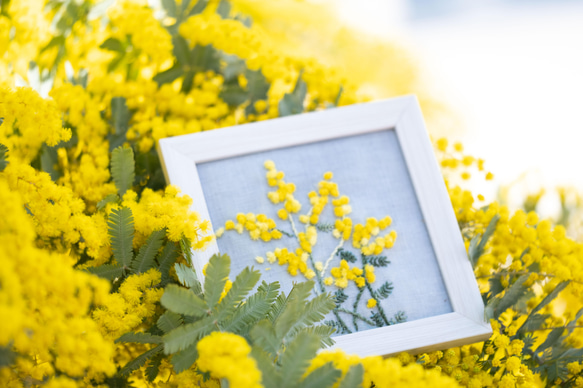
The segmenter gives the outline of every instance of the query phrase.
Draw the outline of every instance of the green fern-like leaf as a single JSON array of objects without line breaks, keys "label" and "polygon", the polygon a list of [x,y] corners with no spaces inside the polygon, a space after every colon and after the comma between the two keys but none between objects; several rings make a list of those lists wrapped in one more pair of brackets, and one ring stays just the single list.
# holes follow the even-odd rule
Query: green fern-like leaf
[{"label": "green fern-like leaf", "polygon": [[499,299],[497,298],[493,299],[485,308],[485,313],[488,318],[493,318],[497,319],[505,310],[515,304],[521,297],[525,295],[528,290],[528,287],[524,286],[524,282],[528,279],[529,275],[527,274],[519,277],[505,292],[503,297]]},{"label": "green fern-like leaf", "polygon": [[297,387],[302,377],[306,371],[319,348],[319,339],[313,334],[302,332],[297,335],[290,343],[281,357],[282,388],[286,388]]},{"label": "green fern-like leaf", "polygon": [[169,310],[175,313],[189,316],[200,317],[207,314],[209,310],[204,300],[194,294],[190,291],[174,284],[169,284],[165,289],[164,293],[161,299],[161,304]]},{"label": "green fern-like leaf", "polygon": [[153,335],[149,333],[137,332],[128,332],[123,335],[114,341],[117,343],[131,343],[154,344],[162,344],[162,337]]},{"label": "green fern-like leaf", "polygon": [[303,328],[302,331],[306,331],[306,332],[314,334],[319,337],[321,343],[321,347],[331,346],[336,342],[330,337],[336,330],[336,328],[327,324],[321,325],[314,325]]},{"label": "green fern-like leaf", "polygon": [[166,311],[165,313],[160,316],[157,322],[157,327],[165,333],[167,333],[179,327],[183,322],[181,315],[174,313],[170,311]]},{"label": "green fern-like leaf", "polygon": [[171,280],[170,273],[170,269],[173,265],[178,257],[177,247],[175,242],[168,241],[164,248],[158,257],[159,269],[161,273],[161,286],[165,286]]},{"label": "green fern-like leaf", "polygon": [[387,258],[386,256],[367,256],[365,261],[369,264],[373,265],[375,267],[386,267],[390,262]]},{"label": "green fern-like leaf", "polygon": [[[222,300],[218,307],[218,319],[219,321],[233,314],[236,308],[253,288],[260,278],[260,272],[253,270],[246,266],[237,276],[230,289]],[[207,273],[208,275],[208,268]]]},{"label": "green fern-like leaf", "polygon": [[124,272],[124,268],[119,265],[109,265],[105,264],[107,265],[103,265],[96,267],[90,267],[85,270],[100,277],[112,281],[123,276]]},{"label": "green fern-like leaf", "polygon": [[166,229],[160,229],[162,230],[155,231],[151,234],[144,245],[140,249],[138,254],[131,264],[132,270],[137,273],[141,273],[145,272],[151,268],[155,267],[155,258],[158,252],[162,245],[164,238],[166,234]]},{"label": "green fern-like leaf", "polygon": [[205,301],[210,309],[214,308],[218,302],[228,279],[228,276],[230,272],[230,258],[226,255],[219,255],[215,254],[210,259],[206,269],[206,276],[204,286]]},{"label": "green fern-like leaf", "polygon": [[8,147],[3,144],[0,143],[0,172],[2,172],[7,166],[9,162],[8,159],[8,151],[9,153]]},{"label": "green fern-like leaf", "polygon": [[174,267],[177,276],[180,283],[186,287],[193,289],[194,288],[200,288],[200,284],[193,269],[181,263],[175,263]]},{"label": "green fern-like leaf", "polygon": [[172,355],[171,362],[173,366],[176,373],[179,373],[186,370],[192,366],[198,357],[198,353],[196,343],[187,348]]},{"label": "green fern-like leaf", "polygon": [[289,294],[286,301],[282,307],[282,311],[279,313],[275,323],[275,328],[277,336],[282,340],[287,337],[294,328],[298,320],[304,311],[306,303],[314,284],[311,280],[307,282],[299,283],[295,283]]},{"label": "green fern-like leaf", "polygon": [[132,188],[135,177],[135,166],[133,150],[128,147],[123,147],[121,146],[116,148],[112,151],[111,162],[111,174],[121,199],[127,190]]},{"label": "green fern-like leaf", "polygon": [[289,332],[288,336],[292,336],[297,330],[314,324],[320,321],[336,306],[332,297],[328,293],[319,295],[308,302],[303,308],[300,313]]},{"label": "green fern-like leaf", "polygon": [[251,356],[256,360],[258,369],[261,371],[262,379],[261,383],[265,387],[279,387],[281,384],[281,375],[274,365],[273,361],[270,357],[270,355],[261,348],[257,346],[253,346]]},{"label": "green fern-like leaf", "polygon": [[334,368],[333,362],[329,362],[318,368],[314,370],[308,375],[304,379],[299,385],[300,388],[329,388],[333,387],[337,380],[341,377],[342,373],[339,369]]},{"label": "green fern-like leaf", "polygon": [[364,375],[364,369],[362,364],[356,364],[351,366],[346,374],[340,383],[338,388],[362,388],[363,379]]},{"label": "green fern-like leaf", "polygon": [[146,375],[147,379],[149,382],[153,382],[158,375],[160,366],[164,356],[162,352],[159,352],[158,354],[151,358],[148,366],[146,369]]},{"label": "green fern-like leaf", "polygon": [[185,349],[194,344],[204,336],[205,336],[216,330],[216,326],[213,324],[216,319],[212,316],[208,316],[198,321],[181,326],[177,329],[173,330],[164,336],[164,352],[167,354],[171,354]]},{"label": "green fern-like leaf", "polygon": [[132,246],[134,231],[133,215],[131,209],[125,207],[118,209],[112,209],[112,210],[108,218],[108,232],[111,242],[114,257],[119,264],[125,267],[129,266],[133,257]]},{"label": "green fern-like leaf", "polygon": [[381,299],[385,299],[389,297],[393,291],[393,287],[392,283],[387,281],[376,291],[377,296]]},{"label": "green fern-like leaf", "polygon": [[105,198],[98,202],[97,207],[98,210],[102,210],[107,204],[112,203],[119,201],[119,196],[116,194],[110,194],[105,197]]},{"label": "green fern-like leaf", "polygon": [[128,376],[134,371],[140,368],[145,365],[147,361],[161,352],[163,348],[162,345],[158,345],[158,346],[143,353],[142,354],[126,364],[120,373],[123,376]]},{"label": "green fern-like leaf", "polygon": [[344,292],[342,289],[340,289],[336,291],[333,298],[335,303],[338,305],[339,305],[345,302],[348,298],[348,297]]},{"label": "green fern-like leaf", "polygon": [[251,329],[250,334],[254,344],[260,347],[273,358],[274,358],[282,345],[281,340],[277,336],[274,328],[271,322],[267,319],[263,319],[255,324],[255,326]]},{"label": "green fern-like leaf", "polygon": [[347,262],[354,263],[357,261],[357,257],[351,252],[346,250],[341,249],[337,252],[342,260],[346,260]]},{"label": "green fern-like leaf", "polygon": [[267,299],[268,295],[263,292],[257,292],[249,298],[246,301],[242,306],[238,307],[234,315],[225,322],[221,324],[224,330],[241,335],[247,334],[252,326],[266,315],[270,309],[272,300],[271,301]]}]

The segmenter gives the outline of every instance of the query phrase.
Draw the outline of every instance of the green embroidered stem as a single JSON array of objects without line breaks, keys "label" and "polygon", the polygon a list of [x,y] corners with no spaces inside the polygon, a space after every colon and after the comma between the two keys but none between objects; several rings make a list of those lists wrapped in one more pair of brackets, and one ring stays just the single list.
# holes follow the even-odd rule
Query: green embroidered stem
[{"label": "green embroidered stem", "polygon": [[387,318],[383,309],[381,306],[380,301],[372,287],[369,282],[365,280],[366,286],[368,289],[372,297],[376,302],[376,307],[384,321],[386,325],[390,324],[388,319]]},{"label": "green embroidered stem", "polygon": [[[356,313],[347,309],[340,307],[338,307],[334,310],[352,315],[354,319],[355,318],[359,319],[368,324],[376,327],[376,324],[371,320],[358,313]],[[355,330],[358,331],[358,329]]]},{"label": "green embroidered stem", "polygon": [[293,218],[291,213],[290,212],[288,218],[289,218],[292,229],[296,238],[299,242],[299,236],[298,238],[299,233],[298,233],[294,223]]},{"label": "green embroidered stem", "polygon": [[357,318],[357,311],[358,305],[362,296],[364,292],[364,287],[363,287],[361,288],[360,288],[355,301],[353,305],[353,323],[356,331],[358,331]]},{"label": "green embroidered stem", "polygon": [[[320,287],[320,292],[322,293],[326,292],[325,290],[325,286],[322,279],[321,274],[320,272],[316,270],[314,260],[312,255],[310,253],[309,258],[309,260],[313,268],[316,275],[317,281],[317,285],[321,286]],[[316,287],[316,292],[318,295],[318,290]]]},{"label": "green embroidered stem", "polygon": [[[342,328],[346,333],[352,333],[352,332],[347,326],[345,322],[343,321],[338,312],[339,310],[339,308],[335,308],[333,311],[333,312],[336,317],[338,322]],[[349,310],[346,310],[346,312],[351,313]]]},{"label": "green embroidered stem", "polygon": [[296,237],[292,234],[287,232],[280,229],[274,229],[276,230],[283,234],[284,235],[288,237],[293,237],[291,238]]}]

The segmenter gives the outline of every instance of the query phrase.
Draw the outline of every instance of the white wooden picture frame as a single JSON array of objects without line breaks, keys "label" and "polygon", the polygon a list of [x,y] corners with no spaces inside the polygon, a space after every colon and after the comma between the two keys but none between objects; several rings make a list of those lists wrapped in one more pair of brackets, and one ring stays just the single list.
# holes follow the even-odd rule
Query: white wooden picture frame
[{"label": "white wooden picture frame", "polygon": [[[484,317],[484,307],[441,173],[435,158],[416,97],[406,96],[387,100],[361,104],[292,116],[159,140],[158,150],[167,182],[180,188],[182,192],[193,199],[193,208],[204,220],[210,218],[197,169],[197,164],[265,151],[380,131],[394,130],[397,136],[446,289],[452,312],[388,326],[335,336],[335,346],[349,354],[386,356],[404,351],[415,353],[447,348],[485,340],[492,334],[491,327]],[[193,265],[199,274],[212,255],[219,252],[217,244],[214,240],[204,252],[193,251]]]}]

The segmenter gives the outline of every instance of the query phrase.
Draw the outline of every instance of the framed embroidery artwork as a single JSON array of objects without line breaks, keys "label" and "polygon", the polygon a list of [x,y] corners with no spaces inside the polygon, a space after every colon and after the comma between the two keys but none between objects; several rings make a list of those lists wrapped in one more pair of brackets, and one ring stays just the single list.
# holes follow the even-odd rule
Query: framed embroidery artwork
[{"label": "framed embroidery artwork", "polygon": [[332,109],[160,140],[158,146],[167,182],[177,186],[193,199],[193,209],[210,221],[217,237],[204,251],[193,251],[193,265],[199,274],[212,255],[221,252],[230,255],[234,274],[249,266],[259,268],[266,281],[279,281],[283,291],[289,292],[294,282],[313,280],[315,295],[327,292],[334,296],[336,307],[324,320],[336,329],[333,346],[361,356],[394,354],[403,351],[420,352],[450,347],[487,339],[491,333],[490,325],[484,319],[484,307],[442,177],[415,97],[408,96],[399,98]]}]

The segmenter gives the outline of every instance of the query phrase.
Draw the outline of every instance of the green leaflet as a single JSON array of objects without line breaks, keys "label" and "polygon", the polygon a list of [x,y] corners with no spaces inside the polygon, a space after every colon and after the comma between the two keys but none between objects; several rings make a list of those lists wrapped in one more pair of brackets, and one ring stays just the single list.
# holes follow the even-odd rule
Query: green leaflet
[{"label": "green leaflet", "polygon": [[123,335],[114,341],[117,343],[131,343],[154,344],[162,344],[162,337],[153,335],[149,333],[139,332],[128,332]]},{"label": "green leaflet", "polygon": [[[131,113],[127,107],[125,97],[114,97],[111,101],[111,109],[112,121],[111,123],[114,130],[113,134],[108,135],[110,150],[111,151],[122,146],[126,140],[126,134],[129,127],[129,122],[131,117]],[[124,60],[126,52],[124,47],[124,52],[118,55],[117,59],[114,59],[110,65],[115,65],[116,67]],[[132,154],[132,173],[134,169],[133,164],[133,151]],[[133,183],[133,177],[130,183],[130,188]],[[124,194],[120,194],[121,197]]]},{"label": "green leaflet", "polygon": [[4,144],[0,143],[0,172],[1,172],[5,169],[9,162],[7,159],[9,150],[8,149]]},{"label": "green leaflet", "polygon": [[304,378],[301,382],[298,387],[303,388],[328,388],[332,387],[342,374],[342,372],[334,367],[332,362],[329,362],[316,369]]},{"label": "green leaflet", "polygon": [[113,203],[119,201],[119,196],[116,194],[108,194],[105,198],[98,202],[97,207],[98,210],[102,210],[108,203]]},{"label": "green leaflet", "polygon": [[468,255],[473,267],[475,267],[479,258],[481,257],[484,251],[486,244],[494,232],[500,216],[497,213],[491,220],[482,236],[474,236],[470,242],[470,245],[468,249]]},{"label": "green leaflet", "polygon": [[173,366],[176,373],[179,373],[189,368],[195,362],[198,357],[198,354],[196,344],[193,344],[185,349],[176,353],[172,355],[171,362]]},{"label": "green leaflet", "polygon": [[280,118],[281,117],[302,113],[304,110],[304,102],[307,92],[307,85],[302,79],[302,74],[300,71],[296,84],[292,93],[286,93],[280,102],[278,106]]},{"label": "green leaflet", "polygon": [[171,354],[186,349],[191,345],[195,344],[201,338],[216,330],[216,326],[213,325],[214,317],[210,316],[196,322],[184,325],[172,331],[164,336],[164,350],[165,354]]},{"label": "green leaflet", "polygon": [[230,258],[226,255],[219,255],[215,254],[210,259],[206,271],[206,276],[204,286],[204,290],[205,300],[210,310],[213,309],[218,302],[223,291],[230,272]]},{"label": "green leaflet", "polygon": [[274,328],[271,322],[267,319],[263,319],[255,324],[250,333],[252,340],[258,345],[266,352],[272,357],[275,357],[282,344],[280,339],[276,335]]},{"label": "green leaflet", "polygon": [[90,267],[85,270],[90,273],[94,274],[102,278],[112,281],[123,276],[124,274],[124,268],[120,265],[110,265],[107,264],[96,267]]},{"label": "green leaflet", "polygon": [[[249,293],[260,279],[260,272],[247,267],[241,271],[233,283],[231,288],[220,303],[218,311],[218,319],[220,320],[237,312],[237,307],[241,302]],[[208,273],[208,267],[207,269],[207,275]]]},{"label": "green leaflet", "polygon": [[339,388],[361,388],[362,386],[364,375],[364,369],[361,363],[356,365],[352,365],[340,383]]},{"label": "green leaflet", "polygon": [[253,325],[267,314],[271,306],[271,301],[267,299],[267,295],[263,292],[257,292],[248,299],[245,304],[238,307],[235,311],[234,315],[221,324],[224,330],[242,334],[246,334]]},{"label": "green leaflet", "polygon": [[166,311],[165,313],[160,316],[157,322],[157,327],[165,333],[167,333],[174,329],[178,328],[183,322],[181,315],[174,313],[170,311]]},{"label": "green leaflet", "polygon": [[279,387],[281,383],[281,374],[277,370],[272,360],[268,354],[261,348],[257,346],[252,346],[251,356],[256,360],[258,369],[261,371],[262,377],[262,385],[265,387]]},{"label": "green leaflet", "polygon": [[297,387],[302,377],[310,364],[310,360],[315,357],[316,353],[319,348],[319,339],[313,334],[302,332],[297,335],[289,344],[281,357],[281,369],[282,381],[281,388],[286,388]]},{"label": "green leaflet", "polygon": [[165,289],[165,291],[161,299],[161,304],[169,310],[175,313],[180,314],[197,317],[207,314],[209,309],[204,301],[189,290],[185,289],[173,284],[169,284]]},{"label": "green leaflet", "polygon": [[145,352],[133,360],[127,363],[121,371],[120,374],[127,377],[134,371],[138,369],[144,365],[148,360],[161,352],[163,348],[162,345],[158,345],[158,346],[152,349]]},{"label": "green leaflet", "polygon": [[189,267],[181,263],[175,263],[174,266],[176,274],[180,283],[185,286],[192,289],[200,285],[192,268]]},{"label": "green leaflet", "polygon": [[120,147],[115,148],[112,152],[111,163],[111,171],[112,177],[118,191],[120,198],[122,198],[126,191],[132,188],[135,177],[135,167],[133,150],[128,147]]},{"label": "green leaflet", "polygon": [[161,275],[161,286],[165,286],[170,280],[170,269],[175,262],[178,256],[177,247],[175,242],[168,241],[164,247],[158,258],[159,268]]},{"label": "green leaflet", "polygon": [[487,318],[493,318],[497,319],[505,310],[513,305],[528,291],[528,287],[524,286],[524,282],[528,279],[529,275],[527,274],[521,276],[506,290],[504,295],[502,298],[498,298],[492,299],[485,309],[485,313]]},{"label": "green leaflet", "polygon": [[131,264],[132,270],[136,273],[141,273],[145,272],[151,268],[155,267],[155,258],[157,254],[163,243],[163,240],[166,234],[166,229],[160,229],[162,230],[155,231],[149,236],[146,242],[140,249],[138,254]]},{"label": "green leaflet", "polygon": [[114,256],[118,264],[124,267],[128,267],[130,264],[133,257],[132,246],[134,231],[133,217],[131,209],[126,207],[118,209],[112,209],[112,210],[108,218],[108,232]]}]

